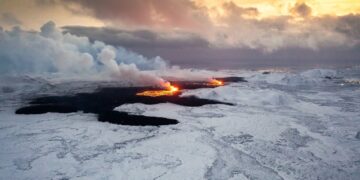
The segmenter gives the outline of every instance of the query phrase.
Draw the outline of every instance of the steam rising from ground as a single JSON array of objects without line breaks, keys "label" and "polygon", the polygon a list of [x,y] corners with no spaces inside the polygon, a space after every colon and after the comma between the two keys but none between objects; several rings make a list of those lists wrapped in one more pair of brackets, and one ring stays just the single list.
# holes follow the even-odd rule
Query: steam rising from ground
[{"label": "steam rising from ground", "polygon": [[161,85],[162,79],[144,70],[152,70],[165,69],[168,65],[159,57],[149,59],[120,47],[114,47],[99,41],[92,42],[86,37],[80,37],[67,33],[63,34],[55,25],[52,21],[42,25],[40,32],[28,31],[23,31],[18,26],[9,31],[0,30],[0,74],[48,74],[50,73],[62,76],[77,77],[95,77],[99,79],[123,81],[129,83],[141,85]]}]

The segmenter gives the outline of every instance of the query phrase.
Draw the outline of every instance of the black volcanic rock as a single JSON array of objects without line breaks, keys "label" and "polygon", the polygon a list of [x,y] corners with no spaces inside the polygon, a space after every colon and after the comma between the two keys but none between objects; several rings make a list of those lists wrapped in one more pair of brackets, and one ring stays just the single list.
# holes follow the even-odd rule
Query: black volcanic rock
[{"label": "black volcanic rock", "polygon": [[98,120],[101,122],[107,122],[115,124],[127,125],[136,126],[152,126],[169,125],[176,124],[179,122],[176,120],[159,117],[152,117],[137,115],[131,115],[125,112],[111,111],[106,111],[108,112],[103,112],[98,115]]},{"label": "black volcanic rock", "polygon": [[214,78],[221,81],[222,81],[226,83],[227,81],[228,83],[235,82],[249,82],[243,77],[238,77],[234,76],[232,77],[228,77],[218,78]]},{"label": "black volcanic rock", "polygon": [[[171,81],[171,85],[172,84],[180,88],[181,89],[191,89],[208,88],[212,88],[217,87],[219,86],[210,85],[209,82],[199,81]],[[233,76],[235,77],[227,77],[215,78],[213,79],[219,80],[225,83],[242,82],[247,82],[244,77],[239,77]]]},{"label": "black volcanic rock", "polygon": [[334,78],[330,76],[326,76],[323,78],[331,80]]},{"label": "black volcanic rock", "polygon": [[54,105],[48,104],[50,105],[35,105],[21,108],[15,111],[17,112],[14,113],[19,114],[42,114],[50,112],[64,113],[68,113],[77,112],[78,110],[76,107],[63,105]]},{"label": "black volcanic rock", "polygon": [[358,131],[356,135],[355,138],[360,140],[360,131],[359,132]]}]

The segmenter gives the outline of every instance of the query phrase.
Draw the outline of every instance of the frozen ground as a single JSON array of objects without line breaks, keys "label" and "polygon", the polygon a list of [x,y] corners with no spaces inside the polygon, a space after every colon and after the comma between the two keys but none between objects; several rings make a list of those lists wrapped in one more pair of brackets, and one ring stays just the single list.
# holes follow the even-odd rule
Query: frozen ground
[{"label": "frozen ground", "polygon": [[235,103],[237,106],[209,105],[194,108],[168,104],[147,105],[141,104],[126,104],[115,109],[138,114],[178,119],[180,123],[176,125],[156,127],[131,127],[98,122],[94,115],[81,113],[63,114],[51,113],[40,115],[15,115],[13,111],[35,95],[92,91],[98,84],[91,82],[59,83],[40,78],[20,77],[2,77],[0,87],[0,179],[355,179],[360,179],[360,68],[337,70],[311,70],[299,73],[275,72],[264,74],[260,72],[233,71],[223,72],[230,75],[245,76],[249,83],[235,83],[212,89],[198,89],[184,92],[183,96],[189,95]]}]

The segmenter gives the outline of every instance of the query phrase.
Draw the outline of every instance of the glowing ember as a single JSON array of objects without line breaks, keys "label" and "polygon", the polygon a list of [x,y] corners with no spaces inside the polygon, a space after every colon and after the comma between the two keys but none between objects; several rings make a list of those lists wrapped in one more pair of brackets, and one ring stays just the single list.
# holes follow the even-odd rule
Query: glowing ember
[{"label": "glowing ember", "polygon": [[176,94],[177,92],[178,94],[179,89],[177,87],[173,86],[168,82],[163,85],[166,89],[167,90],[151,90],[142,92],[135,94],[138,96],[148,96],[152,97],[165,96],[172,96]]},{"label": "glowing ember", "polygon": [[225,84],[221,81],[215,79],[211,79],[209,83],[209,85],[214,86],[221,86]]}]

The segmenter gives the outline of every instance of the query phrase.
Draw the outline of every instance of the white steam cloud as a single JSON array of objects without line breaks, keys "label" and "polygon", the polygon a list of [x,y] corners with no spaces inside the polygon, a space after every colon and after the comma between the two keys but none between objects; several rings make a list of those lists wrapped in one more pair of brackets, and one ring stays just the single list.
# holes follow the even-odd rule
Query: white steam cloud
[{"label": "white steam cloud", "polygon": [[116,49],[115,49],[111,46],[105,46],[98,55],[98,59],[104,64],[106,69],[105,73],[108,73],[109,76],[114,78],[116,79],[124,77],[126,77],[125,81],[130,84],[133,83],[145,85],[162,85],[164,81],[160,78],[152,74],[142,71],[139,70],[135,64],[126,64],[122,63],[118,64],[115,59],[116,57]]},{"label": "white steam cloud", "polygon": [[86,37],[81,37],[73,35],[69,33],[64,34],[57,28],[53,22],[48,22],[42,26],[40,32],[23,31],[18,26],[9,31],[5,31],[0,28],[0,74],[46,74],[50,73],[59,75],[70,76],[99,76],[106,79],[121,81],[139,85],[158,85],[162,83],[162,79],[144,70],[151,70],[164,69],[168,66],[159,56],[152,59],[148,59],[136,53],[127,50],[121,47],[115,47],[107,45],[99,41],[92,42]]}]

